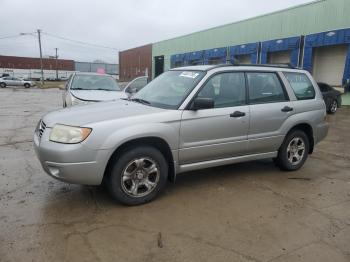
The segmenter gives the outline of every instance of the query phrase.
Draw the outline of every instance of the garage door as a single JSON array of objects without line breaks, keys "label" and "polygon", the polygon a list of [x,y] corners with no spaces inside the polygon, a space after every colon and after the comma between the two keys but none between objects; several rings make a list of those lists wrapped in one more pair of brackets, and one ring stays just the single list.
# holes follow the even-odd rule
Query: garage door
[{"label": "garage door", "polygon": [[324,82],[334,86],[339,86],[342,84],[342,80],[344,72],[345,62],[348,49],[348,45],[337,45],[339,46],[319,47],[314,49],[313,68],[313,75],[317,82]]},{"label": "garage door", "polygon": [[251,64],[251,55],[238,55],[240,56],[236,56],[237,62],[237,63],[244,64]]},{"label": "garage door", "polygon": [[273,52],[268,54],[268,63],[271,64],[277,64],[290,63],[291,51],[282,51],[278,52]]}]

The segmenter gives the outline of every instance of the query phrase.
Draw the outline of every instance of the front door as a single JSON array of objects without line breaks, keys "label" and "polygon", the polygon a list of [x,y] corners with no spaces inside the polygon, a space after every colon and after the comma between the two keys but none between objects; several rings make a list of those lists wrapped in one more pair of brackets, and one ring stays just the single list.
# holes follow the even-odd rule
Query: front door
[{"label": "front door", "polygon": [[250,110],[251,115],[250,120],[250,124],[248,137],[249,143],[249,154],[276,152],[278,150],[284,138],[284,135],[281,129],[283,124],[295,111],[293,108],[292,104],[289,100],[288,95],[280,79],[276,73],[272,72],[253,72],[251,73],[247,73],[247,77],[249,98]]},{"label": "front door", "polygon": [[227,72],[214,75],[203,87],[197,96],[199,97],[212,98],[214,101],[214,108],[194,111],[190,110],[184,110],[182,116],[180,135],[179,165],[217,159],[227,158],[246,154],[247,148],[247,136],[249,121],[249,108],[246,102],[246,90],[244,73],[236,72]]}]

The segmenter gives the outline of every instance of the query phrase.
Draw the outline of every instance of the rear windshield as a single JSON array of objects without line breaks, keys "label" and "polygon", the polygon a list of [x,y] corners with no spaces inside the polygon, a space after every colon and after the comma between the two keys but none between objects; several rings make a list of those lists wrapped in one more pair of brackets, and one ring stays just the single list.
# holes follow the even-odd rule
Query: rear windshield
[{"label": "rear windshield", "polygon": [[284,72],[284,74],[286,77],[292,88],[297,99],[300,100],[314,99],[315,97],[315,91],[312,83],[308,77],[304,73],[300,73]]}]

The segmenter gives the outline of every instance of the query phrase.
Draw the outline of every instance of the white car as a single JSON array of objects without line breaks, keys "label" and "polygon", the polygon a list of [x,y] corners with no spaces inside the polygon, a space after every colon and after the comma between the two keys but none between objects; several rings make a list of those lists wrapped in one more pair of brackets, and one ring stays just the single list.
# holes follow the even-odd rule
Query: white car
[{"label": "white car", "polygon": [[86,104],[94,102],[99,102],[116,100],[122,98],[128,98],[127,94],[122,90],[115,79],[111,76],[106,74],[90,73],[84,73],[78,72],[72,74],[67,81],[65,87],[63,94],[63,107],[68,107],[78,105]]},{"label": "white car", "polygon": [[130,97],[135,94],[139,91],[145,86],[147,85],[149,81],[148,80],[148,76],[142,76],[134,79],[130,82],[128,83],[124,89],[124,92],[128,95],[126,96]]},{"label": "white car", "polygon": [[116,100],[122,98],[126,99],[129,98],[140,90],[146,85],[148,81],[148,77],[144,76],[136,78],[132,81],[123,89],[119,85],[115,79],[111,75],[92,73],[82,73],[78,72],[72,74],[69,78],[65,86],[65,89],[63,93],[63,107],[69,107],[75,105],[87,104],[94,102],[99,102]]},{"label": "white car", "polygon": [[5,88],[7,86],[24,86],[25,88],[29,88],[36,85],[35,84],[35,83],[31,81],[25,80],[19,78],[7,76],[7,77],[0,78],[0,86],[1,88]]}]

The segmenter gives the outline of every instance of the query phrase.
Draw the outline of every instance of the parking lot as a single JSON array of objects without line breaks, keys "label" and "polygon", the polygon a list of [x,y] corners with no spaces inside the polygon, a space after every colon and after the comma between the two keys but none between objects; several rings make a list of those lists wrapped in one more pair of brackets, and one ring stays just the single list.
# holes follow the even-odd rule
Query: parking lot
[{"label": "parking lot", "polygon": [[39,89],[7,88],[0,91],[0,261],[333,261],[350,261],[350,108],[342,108],[333,116],[328,117],[331,127],[327,139],[319,144],[302,169],[296,172],[282,172],[269,160],[239,164],[203,170],[179,175],[175,185],[169,184],[164,194],[151,203],[142,206],[126,207],[112,201],[103,187],[90,187],[66,184],[55,180],[45,174],[34,153],[32,143],[33,132],[40,117],[47,112],[62,107],[61,91],[57,89]]}]

